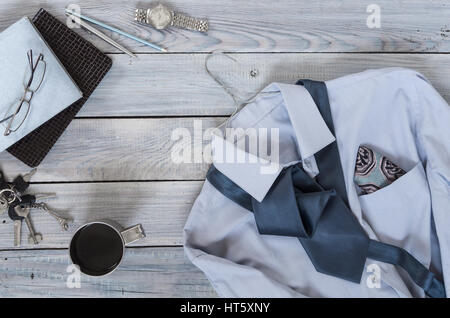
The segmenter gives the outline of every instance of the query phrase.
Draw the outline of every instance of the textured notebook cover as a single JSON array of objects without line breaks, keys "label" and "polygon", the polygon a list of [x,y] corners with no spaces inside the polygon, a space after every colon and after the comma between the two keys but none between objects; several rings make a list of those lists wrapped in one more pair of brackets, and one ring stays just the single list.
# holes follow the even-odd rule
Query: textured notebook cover
[{"label": "textured notebook cover", "polygon": [[31,167],[35,167],[39,165],[61,135],[87,100],[97,86],[112,66],[112,60],[87,41],[82,38],[43,9],[40,9],[32,21],[47,43],[54,52],[80,89],[83,93],[83,97],[79,100],[10,147],[6,150]]},{"label": "textured notebook cover", "polygon": [[[23,17],[0,33],[0,119],[6,117],[7,112],[12,111],[19,105],[20,98],[24,95],[24,88],[31,75],[28,53],[32,51],[34,64],[42,53],[42,65],[46,65],[46,70],[40,88],[33,96],[26,118],[20,128],[8,135],[4,135],[5,128],[8,124],[8,120],[2,123],[0,133],[0,151],[4,151],[81,98],[83,94],[76,85],[58,59],[28,17]],[[20,113],[26,113],[27,106],[23,105]],[[38,71],[36,75],[36,82],[42,73]],[[15,121],[20,122],[20,114]]]}]

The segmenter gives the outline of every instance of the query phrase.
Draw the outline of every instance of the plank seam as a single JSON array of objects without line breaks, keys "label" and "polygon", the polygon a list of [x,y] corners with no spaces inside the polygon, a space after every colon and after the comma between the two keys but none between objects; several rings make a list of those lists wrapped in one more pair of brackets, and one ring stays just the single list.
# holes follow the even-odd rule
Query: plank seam
[{"label": "plank seam", "polygon": [[[434,51],[423,52],[411,51],[360,51],[356,52],[350,51],[328,51],[324,52],[316,51],[268,51],[264,52],[252,51],[220,51],[226,54],[285,54],[422,54],[427,55],[436,54],[450,54],[450,51],[446,52]],[[189,52],[167,52],[163,53],[155,52],[144,52],[146,51],[138,52],[132,52],[138,55],[196,55],[204,55],[211,54],[213,51],[204,52],[206,51],[197,52],[193,51]],[[119,52],[104,52],[105,54],[114,55],[125,55],[125,53]]]},{"label": "plank seam", "polygon": [[115,119],[174,119],[181,118],[179,119],[190,118],[209,118],[224,119],[229,116],[225,115],[227,114],[221,115],[180,115],[174,114],[173,116],[169,115],[157,115],[135,116],[110,116],[112,117],[106,116],[81,116],[74,118],[76,119],[80,119],[84,120],[89,119],[97,119],[101,120],[106,119],[104,120]]},{"label": "plank seam", "polygon": [[[0,249],[0,252],[19,252],[26,251],[24,252],[31,251],[53,251],[68,250],[68,248],[64,247],[59,247],[51,248],[53,247],[50,247],[46,248],[28,248],[8,249]],[[182,245],[176,244],[178,245],[152,245],[132,246],[128,246],[127,249],[139,249],[150,248],[154,249],[159,248],[181,248],[184,246]]]},{"label": "plank seam", "polygon": [[198,182],[205,181],[205,177],[201,179],[159,179],[137,180],[99,180],[77,181],[42,181],[30,182],[30,185],[56,184],[90,184],[111,183],[144,183],[157,182],[161,183],[166,182],[164,183],[175,182]]}]

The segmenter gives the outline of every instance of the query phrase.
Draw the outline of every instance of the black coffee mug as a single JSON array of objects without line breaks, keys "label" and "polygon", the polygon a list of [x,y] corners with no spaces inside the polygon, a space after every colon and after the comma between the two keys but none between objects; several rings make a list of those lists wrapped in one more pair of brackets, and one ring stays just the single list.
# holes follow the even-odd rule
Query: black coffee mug
[{"label": "black coffee mug", "polygon": [[134,226],[123,230],[121,226],[112,221],[105,220],[88,223],[80,227],[75,233],[69,245],[69,252],[72,263],[78,266],[81,272],[87,275],[94,276],[101,276],[106,275],[112,272],[118,267],[122,260],[126,246],[136,241],[145,237],[143,229],[140,224]]}]

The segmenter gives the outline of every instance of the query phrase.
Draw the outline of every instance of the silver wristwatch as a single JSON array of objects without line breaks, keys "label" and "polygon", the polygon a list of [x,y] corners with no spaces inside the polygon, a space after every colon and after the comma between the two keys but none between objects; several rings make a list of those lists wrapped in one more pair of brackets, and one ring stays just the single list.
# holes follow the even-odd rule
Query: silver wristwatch
[{"label": "silver wristwatch", "polygon": [[171,10],[167,7],[161,4],[159,4],[154,7],[149,9],[135,9],[135,21],[146,24],[150,25],[157,29],[164,29],[169,26],[172,26],[186,29],[191,30],[203,32],[207,32],[209,26],[207,20],[198,19],[175,12]]}]

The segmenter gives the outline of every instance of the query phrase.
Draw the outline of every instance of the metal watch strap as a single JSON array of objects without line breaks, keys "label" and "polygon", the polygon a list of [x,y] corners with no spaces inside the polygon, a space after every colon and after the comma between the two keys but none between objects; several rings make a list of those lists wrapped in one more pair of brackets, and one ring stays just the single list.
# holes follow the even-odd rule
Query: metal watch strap
[{"label": "metal watch strap", "polygon": [[139,22],[140,23],[148,24],[147,17],[147,9],[136,9],[135,12],[135,21]]},{"label": "metal watch strap", "polygon": [[206,20],[197,19],[192,17],[181,14],[176,12],[172,12],[172,20],[171,25],[176,27],[202,32],[207,32],[209,27],[208,21]]}]

